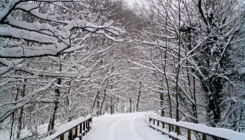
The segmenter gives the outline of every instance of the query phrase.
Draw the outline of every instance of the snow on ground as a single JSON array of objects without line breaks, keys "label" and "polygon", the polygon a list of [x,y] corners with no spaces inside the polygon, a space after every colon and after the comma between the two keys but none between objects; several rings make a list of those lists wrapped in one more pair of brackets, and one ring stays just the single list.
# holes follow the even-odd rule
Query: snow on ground
[{"label": "snow on ground", "polygon": [[129,114],[124,114],[106,115],[99,117],[97,117],[93,118],[92,128],[88,134],[86,135],[84,140],[170,140],[168,137],[157,131],[150,128],[147,121],[146,120],[146,113],[131,113]]},{"label": "snow on ground", "polygon": [[9,138],[9,132],[0,131],[0,140],[8,140]]},{"label": "snow on ground", "polygon": [[[34,127],[31,133],[30,129],[29,131],[27,127],[24,128],[21,132],[21,136],[22,138],[32,136],[32,134],[33,136],[32,132],[35,133],[39,135],[40,137],[40,135],[44,135],[48,132],[47,131],[48,124],[45,124],[37,126],[36,130],[37,129],[36,131]],[[10,131],[6,131],[5,129],[5,131],[1,130],[0,133],[0,140],[9,140],[10,136]],[[15,138],[16,136],[16,130],[13,135],[14,135]]]}]

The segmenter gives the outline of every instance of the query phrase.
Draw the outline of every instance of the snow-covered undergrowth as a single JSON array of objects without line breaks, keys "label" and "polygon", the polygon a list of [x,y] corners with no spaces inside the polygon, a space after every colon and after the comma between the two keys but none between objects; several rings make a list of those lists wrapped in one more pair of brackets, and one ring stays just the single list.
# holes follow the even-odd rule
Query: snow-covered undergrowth
[{"label": "snow-covered undergrowth", "polygon": [[[30,137],[34,135],[32,134],[36,134],[36,136],[39,136],[37,137],[44,135],[48,134],[47,133],[48,124],[45,124],[37,126],[35,129],[30,130],[30,127],[28,130],[28,127],[25,127],[21,132],[21,137],[24,138]],[[0,140],[9,140],[10,136],[10,131],[4,130],[5,131],[1,130],[0,133]],[[15,135],[17,134],[12,134]]]}]

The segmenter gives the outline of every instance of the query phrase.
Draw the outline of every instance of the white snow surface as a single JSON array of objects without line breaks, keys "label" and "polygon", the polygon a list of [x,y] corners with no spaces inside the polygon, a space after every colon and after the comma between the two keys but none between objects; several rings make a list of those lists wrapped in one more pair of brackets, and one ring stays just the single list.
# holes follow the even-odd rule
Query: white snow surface
[{"label": "white snow surface", "polygon": [[153,129],[149,127],[148,122],[146,119],[146,113],[131,113],[129,114],[124,114],[106,115],[99,117],[97,117],[93,118],[92,128],[86,136],[85,134],[85,139],[83,140],[171,140],[166,136],[161,133],[161,132],[154,130]]},{"label": "white snow surface", "polygon": [[243,67],[238,70],[239,74],[245,74],[245,67]]}]

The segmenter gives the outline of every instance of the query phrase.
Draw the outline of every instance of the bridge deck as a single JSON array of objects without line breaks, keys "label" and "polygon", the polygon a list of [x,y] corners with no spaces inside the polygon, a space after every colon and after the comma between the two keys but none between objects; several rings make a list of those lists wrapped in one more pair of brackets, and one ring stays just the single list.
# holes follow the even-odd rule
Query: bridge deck
[{"label": "bridge deck", "polygon": [[129,114],[125,114],[107,115],[99,117],[96,117],[93,119],[92,128],[91,130],[85,138],[85,140],[137,140],[170,140],[168,137],[159,132],[154,130],[148,126],[147,121],[146,119],[145,121],[145,113],[133,113]]}]

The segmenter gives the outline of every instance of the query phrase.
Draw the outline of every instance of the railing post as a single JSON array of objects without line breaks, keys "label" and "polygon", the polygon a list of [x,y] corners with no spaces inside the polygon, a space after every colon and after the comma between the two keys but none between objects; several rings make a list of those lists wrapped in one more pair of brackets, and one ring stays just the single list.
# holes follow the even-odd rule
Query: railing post
[{"label": "railing post", "polygon": [[168,127],[170,133],[171,130],[171,124],[167,124],[170,125]]},{"label": "railing post", "polygon": [[92,128],[92,119],[94,118],[91,118],[91,124],[90,128]]},{"label": "railing post", "polygon": [[71,140],[73,139],[72,129],[70,129],[69,132],[68,139]]},{"label": "railing post", "polygon": [[187,140],[191,140],[191,130],[188,129],[188,136]]},{"label": "railing post", "polygon": [[76,126],[75,129],[75,136],[74,134],[75,138],[78,136],[78,126]]},{"label": "railing post", "polygon": [[85,132],[85,128],[86,122],[87,121],[83,122],[83,132]]},{"label": "railing post", "polygon": [[80,136],[79,134],[79,140],[82,140],[83,133],[82,135],[83,131],[82,133],[82,123],[81,123],[79,128],[79,132]]},{"label": "railing post", "polygon": [[[162,125],[162,129],[164,129],[165,125],[164,127],[164,122],[161,121]],[[162,134],[165,134],[163,131]]]},{"label": "railing post", "polygon": [[[171,131],[171,124],[168,124],[168,129],[170,133]],[[169,137],[170,138],[171,138],[170,134]]]},{"label": "railing post", "polygon": [[206,140],[206,134],[202,133],[202,140]]},{"label": "railing post", "polygon": [[64,135],[63,133],[60,137],[60,140],[64,140]]},{"label": "railing post", "polygon": [[91,130],[90,129],[90,121],[88,119],[87,124],[87,131]]},{"label": "railing post", "polygon": [[84,121],[82,124],[82,130],[84,131],[85,130],[84,125]]},{"label": "railing post", "polygon": [[153,119],[153,123],[155,126],[155,119]]},{"label": "railing post", "polygon": [[159,126],[159,120],[157,120],[157,126]]},{"label": "railing post", "polygon": [[180,127],[179,126],[175,126],[176,130],[177,136],[180,135]]},{"label": "railing post", "polygon": [[81,122],[79,129],[79,132],[81,135],[82,131],[82,124]]}]

